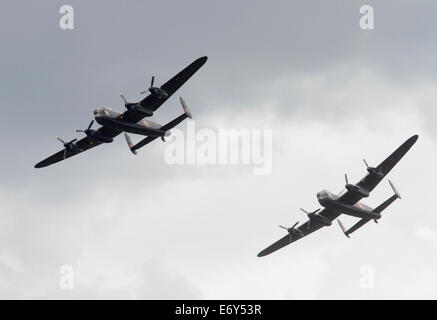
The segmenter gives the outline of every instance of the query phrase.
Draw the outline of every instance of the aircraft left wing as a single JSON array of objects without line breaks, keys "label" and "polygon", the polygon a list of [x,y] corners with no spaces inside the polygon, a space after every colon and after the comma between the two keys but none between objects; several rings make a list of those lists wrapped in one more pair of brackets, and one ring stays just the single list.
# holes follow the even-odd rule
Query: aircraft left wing
[{"label": "aircraft left wing", "polygon": [[[190,78],[205,64],[207,60],[206,55],[196,60],[189,65],[160,87],[167,92],[168,96],[164,99],[157,99],[159,98],[150,94],[142,100],[140,101],[140,105],[144,108],[153,111],[155,111],[167,100]],[[137,122],[144,118],[144,114],[138,111],[133,109],[125,111],[123,115],[123,119],[129,122]]]},{"label": "aircraft left wing", "polygon": [[[399,147],[388,157],[381,163],[376,167],[374,172],[370,172],[361,180],[356,185],[360,187],[369,192],[371,192],[379,183],[392,169],[401,159],[405,155],[418,139],[418,135],[414,135],[407,140]],[[354,192],[350,192],[348,191],[341,196],[339,200],[343,203],[347,204],[352,205],[356,203],[362,199],[362,196]]]}]

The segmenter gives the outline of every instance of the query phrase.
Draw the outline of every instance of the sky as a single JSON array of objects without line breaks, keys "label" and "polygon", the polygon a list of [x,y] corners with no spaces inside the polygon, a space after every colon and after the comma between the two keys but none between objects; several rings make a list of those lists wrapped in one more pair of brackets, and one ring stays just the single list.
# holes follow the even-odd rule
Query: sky
[{"label": "sky", "polygon": [[[437,137],[435,104],[437,79],[435,1],[322,1],[133,1],[17,1],[5,0],[0,5],[0,38],[2,42],[0,85],[2,165],[0,171],[0,299],[428,299],[436,299],[437,275],[437,215],[433,209]],[[158,140],[132,155],[121,135],[115,141],[49,167],[35,170],[35,164],[63,147],[54,137],[69,139],[81,136],[73,130],[86,128],[96,107],[106,106],[122,112],[121,91],[132,102],[148,87],[153,74],[157,85],[162,84],[193,60],[206,54],[208,62],[157,111],[153,119],[163,124],[182,113],[177,96],[183,96],[193,113],[196,130],[209,129],[216,133],[219,129],[272,130],[272,171],[265,175],[255,175],[251,164],[168,164],[165,159],[167,145]],[[392,180],[403,197],[385,210],[378,224],[370,223],[346,239],[336,223],[266,257],[258,258],[256,254],[285,234],[278,226],[307,221],[299,209],[315,210],[320,207],[315,196],[322,188],[337,193],[344,187],[344,172],[354,183],[367,174],[362,159],[376,166],[413,134],[419,134],[418,141],[387,177]],[[385,178],[364,202],[374,208],[393,194]],[[60,29],[60,6],[67,4],[74,8],[74,30]],[[363,4],[374,8],[374,29],[362,30],[359,23]],[[64,265],[73,271],[73,289],[62,287]],[[344,224],[350,227],[356,219],[342,216]],[[177,128],[186,132],[187,120]]]}]

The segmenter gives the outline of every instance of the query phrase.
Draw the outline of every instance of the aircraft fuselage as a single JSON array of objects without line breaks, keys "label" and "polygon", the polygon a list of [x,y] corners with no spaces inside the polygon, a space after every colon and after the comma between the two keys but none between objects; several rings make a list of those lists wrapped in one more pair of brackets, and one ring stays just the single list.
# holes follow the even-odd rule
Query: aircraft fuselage
[{"label": "aircraft fuselage", "polygon": [[126,132],[130,133],[143,135],[147,136],[160,137],[167,136],[168,132],[163,130],[159,130],[156,126],[151,126],[152,123],[149,121],[142,120],[137,123],[133,123],[125,121],[121,116],[121,113],[112,110],[108,108],[99,108],[94,111],[95,119],[102,126],[117,130],[121,132]]},{"label": "aircraft fuselage", "polygon": [[317,198],[320,204],[327,209],[332,211],[349,215],[360,218],[371,219],[379,219],[382,215],[376,212],[373,212],[371,208],[359,202],[354,205],[345,204],[339,201],[340,197],[326,190],[323,190],[317,193]]}]

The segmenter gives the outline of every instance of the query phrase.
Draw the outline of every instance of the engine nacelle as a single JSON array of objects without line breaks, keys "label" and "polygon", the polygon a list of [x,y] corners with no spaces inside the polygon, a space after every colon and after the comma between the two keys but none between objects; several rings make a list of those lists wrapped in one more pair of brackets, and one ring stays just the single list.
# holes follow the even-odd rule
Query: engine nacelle
[{"label": "engine nacelle", "polygon": [[151,87],[150,86],[149,91],[152,95],[157,97],[159,99],[166,99],[168,97],[168,93],[163,89],[158,87]]},{"label": "engine nacelle", "polygon": [[153,116],[153,111],[150,110],[143,107],[138,103],[129,103],[124,106],[129,110],[134,110],[138,112],[142,113],[146,116],[144,117],[149,117]]},{"label": "engine nacelle", "polygon": [[294,228],[289,228],[288,231],[291,235],[292,234],[296,235],[300,237],[304,237],[306,235],[303,232],[298,229],[297,229],[293,227]]},{"label": "engine nacelle", "polygon": [[310,220],[312,220],[320,224],[321,225],[325,226],[329,226],[333,223],[330,220],[318,214],[313,214],[308,216]]},{"label": "engine nacelle", "polygon": [[362,196],[363,197],[368,197],[370,192],[354,184],[346,184],[345,187],[348,191],[356,193]]},{"label": "engine nacelle", "polygon": [[374,174],[378,176],[383,176],[383,173],[381,171],[374,167],[367,167],[367,171],[371,174]]}]

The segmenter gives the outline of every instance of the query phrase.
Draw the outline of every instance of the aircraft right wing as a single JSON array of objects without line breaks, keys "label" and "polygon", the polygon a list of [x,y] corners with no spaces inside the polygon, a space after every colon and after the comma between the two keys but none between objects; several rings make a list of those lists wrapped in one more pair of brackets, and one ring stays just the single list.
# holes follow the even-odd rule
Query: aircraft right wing
[{"label": "aircraft right wing", "polygon": [[101,142],[95,141],[97,142],[93,142],[87,137],[84,138],[76,142],[76,145],[83,151],[73,152],[67,152],[64,159],[64,155],[65,149],[64,149],[41,161],[34,166],[36,168],[40,168],[48,166],[61,161],[90,149],[97,146],[101,144]]},{"label": "aircraft right wing", "polygon": [[[205,64],[207,60],[206,56],[199,58],[193,62],[185,68],[164,84],[160,87],[167,92],[168,96],[166,99],[160,99],[150,94],[139,102],[141,106],[152,111],[155,111],[167,100],[190,78]],[[137,122],[144,118],[144,114],[138,111],[133,109],[125,111],[122,118],[129,122]]]}]

